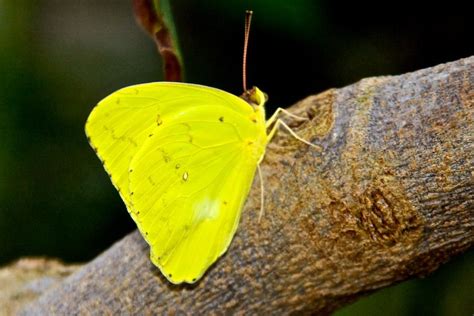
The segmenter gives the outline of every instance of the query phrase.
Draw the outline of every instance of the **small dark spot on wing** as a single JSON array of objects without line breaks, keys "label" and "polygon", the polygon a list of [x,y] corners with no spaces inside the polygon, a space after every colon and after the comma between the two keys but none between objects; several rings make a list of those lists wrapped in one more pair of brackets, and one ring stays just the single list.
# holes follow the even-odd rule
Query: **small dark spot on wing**
[{"label": "small dark spot on wing", "polygon": [[107,133],[109,133],[113,140],[119,141],[128,142],[134,146],[137,147],[138,145],[134,139],[130,137],[124,136],[126,135],[120,135],[122,136],[117,135],[115,129],[107,126],[108,125],[104,125],[103,128]]},{"label": "small dark spot on wing", "polygon": [[157,126],[159,126],[163,124],[163,122],[161,118],[160,114],[158,114],[156,120]]},{"label": "small dark spot on wing", "polygon": [[222,116],[218,118],[220,119],[219,120],[220,122],[224,122],[224,117]]},{"label": "small dark spot on wing", "polygon": [[149,183],[153,186],[156,186],[156,184],[154,180],[153,181],[151,174],[149,177],[148,175],[148,179]]},{"label": "small dark spot on wing", "polygon": [[171,159],[171,157],[167,153],[163,151],[163,158],[165,163],[168,163]]}]

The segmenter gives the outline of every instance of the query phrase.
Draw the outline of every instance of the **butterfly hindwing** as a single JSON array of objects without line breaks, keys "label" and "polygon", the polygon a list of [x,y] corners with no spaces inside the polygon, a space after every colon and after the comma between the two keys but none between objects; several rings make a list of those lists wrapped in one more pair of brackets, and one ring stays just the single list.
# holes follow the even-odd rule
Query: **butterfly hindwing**
[{"label": "butterfly hindwing", "polygon": [[236,230],[242,209],[255,173],[257,161],[246,155],[244,139],[238,130],[253,129],[250,120],[245,121],[231,110],[209,105],[192,108],[184,114],[169,116],[139,150],[130,164],[130,186],[133,216],[146,239],[151,246],[151,259],[173,283],[187,282],[191,283],[197,280],[217,258],[225,252]]}]

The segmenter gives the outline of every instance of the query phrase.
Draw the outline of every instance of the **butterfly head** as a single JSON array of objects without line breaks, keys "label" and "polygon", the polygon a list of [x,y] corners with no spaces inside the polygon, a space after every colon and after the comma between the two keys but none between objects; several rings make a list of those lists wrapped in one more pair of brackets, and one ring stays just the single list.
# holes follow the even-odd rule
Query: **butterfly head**
[{"label": "butterfly head", "polygon": [[267,94],[262,91],[258,88],[257,87],[253,87],[253,88],[246,91],[240,96],[255,109],[259,108],[263,108],[264,105],[268,98]]}]

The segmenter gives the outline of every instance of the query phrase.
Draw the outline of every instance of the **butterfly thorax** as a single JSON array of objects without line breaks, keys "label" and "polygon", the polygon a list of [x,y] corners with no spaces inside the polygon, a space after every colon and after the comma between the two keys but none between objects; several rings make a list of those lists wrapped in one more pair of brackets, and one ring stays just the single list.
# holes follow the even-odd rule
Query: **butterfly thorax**
[{"label": "butterfly thorax", "polygon": [[265,103],[268,98],[266,94],[256,87],[254,87],[251,89],[246,91],[241,97],[243,99],[250,105],[251,105],[254,110],[250,118],[254,124],[256,124],[258,132],[255,138],[249,139],[247,140],[246,149],[249,152],[251,160],[256,161],[261,161],[264,154],[267,142],[267,138],[265,120]]}]

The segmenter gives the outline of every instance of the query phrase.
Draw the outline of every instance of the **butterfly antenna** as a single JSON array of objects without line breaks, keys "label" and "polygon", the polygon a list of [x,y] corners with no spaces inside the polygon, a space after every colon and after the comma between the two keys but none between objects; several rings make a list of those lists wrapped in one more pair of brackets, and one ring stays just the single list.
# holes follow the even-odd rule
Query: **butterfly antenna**
[{"label": "butterfly antenna", "polygon": [[247,52],[249,35],[252,16],[253,15],[253,11],[249,10],[247,10],[245,16],[245,35],[244,39],[243,60],[243,89],[245,93],[247,90],[247,81],[246,74],[247,66],[246,68],[247,56]]}]

